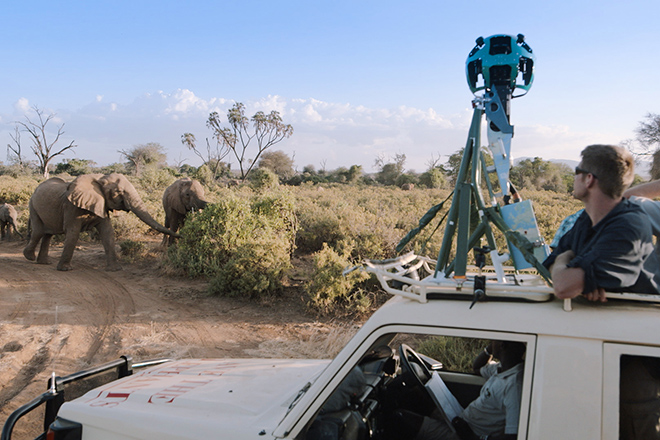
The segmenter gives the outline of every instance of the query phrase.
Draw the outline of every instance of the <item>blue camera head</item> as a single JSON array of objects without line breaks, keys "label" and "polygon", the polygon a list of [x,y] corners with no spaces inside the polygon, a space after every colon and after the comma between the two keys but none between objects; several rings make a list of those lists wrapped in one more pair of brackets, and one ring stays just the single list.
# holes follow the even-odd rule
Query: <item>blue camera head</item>
[{"label": "blue camera head", "polygon": [[[530,47],[525,41],[524,35],[518,34],[517,36],[505,35],[494,35],[486,38],[480,37],[476,40],[476,45],[470,53],[466,62],[466,74],[469,86],[473,94],[481,90],[487,90],[508,88],[511,95],[516,88],[526,91],[519,96],[526,94],[533,82],[533,71],[535,58]],[[484,81],[479,81],[481,76]]]}]

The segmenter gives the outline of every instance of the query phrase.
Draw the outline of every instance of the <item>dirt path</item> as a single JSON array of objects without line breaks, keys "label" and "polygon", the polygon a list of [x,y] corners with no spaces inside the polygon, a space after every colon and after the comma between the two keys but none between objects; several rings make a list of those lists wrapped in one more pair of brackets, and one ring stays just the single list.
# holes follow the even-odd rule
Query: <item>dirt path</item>
[{"label": "dirt path", "polygon": [[[137,361],[161,357],[318,357],[311,346],[334,330],[331,324],[319,322],[305,312],[300,298],[285,298],[266,304],[205,296],[205,282],[167,276],[154,267],[158,263],[123,264],[124,270],[117,272],[105,272],[102,246],[94,244],[83,244],[74,254],[74,270],[69,272],[55,271],[55,265],[38,265],[28,261],[22,256],[23,242],[0,242],[0,419],[3,423],[11,412],[46,390],[46,383],[52,372],[61,376],[129,354]],[[60,249],[52,247],[51,256],[55,262],[59,257]],[[23,431],[17,426],[16,434]]]}]

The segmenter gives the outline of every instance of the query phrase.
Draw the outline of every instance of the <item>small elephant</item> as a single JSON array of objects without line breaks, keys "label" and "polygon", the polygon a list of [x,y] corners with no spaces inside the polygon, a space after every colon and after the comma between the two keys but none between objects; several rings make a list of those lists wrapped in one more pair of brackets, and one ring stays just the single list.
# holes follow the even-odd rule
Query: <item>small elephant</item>
[{"label": "small elephant", "polygon": [[[136,189],[124,175],[113,173],[108,175],[96,174],[81,175],[71,182],[67,182],[57,177],[51,178],[41,183],[35,190],[29,202],[31,237],[23,252],[26,259],[42,264],[49,264],[48,252],[51,238],[56,234],[65,234],[64,246],[57,269],[63,271],[72,270],[71,261],[81,231],[95,228],[98,232],[105,250],[107,264],[105,270],[121,270],[115,248],[115,236],[109,213],[115,210],[132,212],[146,224],[160,232],[172,235],[179,235],[160,225],[148,212]],[[35,259],[35,248],[41,240],[39,255]]]},{"label": "small elephant", "polygon": [[5,237],[9,242],[11,239],[11,228],[13,227],[15,233],[23,239],[23,236],[18,232],[17,227],[17,217],[18,215],[16,209],[11,205],[7,203],[2,203],[4,204],[0,204],[0,236],[4,241]]},{"label": "small elephant", "polygon": [[[165,213],[165,226],[176,233],[183,224],[186,216],[188,212],[194,211],[205,208],[208,202],[205,199],[205,192],[203,187],[198,181],[187,178],[183,178],[176,181],[165,190],[163,196],[163,205]],[[173,244],[175,237],[171,235],[164,235],[162,245],[169,245]]]}]

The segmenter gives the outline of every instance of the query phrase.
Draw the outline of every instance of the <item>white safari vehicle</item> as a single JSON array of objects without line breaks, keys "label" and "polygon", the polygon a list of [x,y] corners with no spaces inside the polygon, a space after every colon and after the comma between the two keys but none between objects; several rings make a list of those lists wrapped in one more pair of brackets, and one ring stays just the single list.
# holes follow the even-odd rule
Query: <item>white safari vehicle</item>
[{"label": "white safari vehicle", "polygon": [[[193,359],[165,361],[141,369],[128,358],[66,377],[54,377],[46,393],[15,412],[5,424],[1,438],[10,439],[14,425],[25,414],[44,402],[46,409],[45,433],[40,438],[76,440],[152,439],[340,439],[344,440],[393,439],[391,411],[403,407],[426,415],[440,402],[428,385],[441,379],[464,407],[477,396],[485,379],[470,372],[452,369],[448,359],[443,359],[443,345],[461,347],[461,343],[478,340],[522,341],[526,346],[518,439],[618,439],[619,431],[620,368],[625,357],[660,357],[660,309],[639,295],[613,294],[605,305],[575,299],[570,307],[547,292],[481,295],[479,301],[470,303],[469,281],[459,291],[429,284],[406,285],[394,266],[369,265],[368,270],[380,273],[381,283],[395,295],[365,323],[334,360],[246,359]],[[120,377],[65,403],[68,389],[107,371],[118,371]],[[516,288],[526,281],[518,274],[510,279]],[[424,354],[428,347],[436,345],[435,360]]]}]

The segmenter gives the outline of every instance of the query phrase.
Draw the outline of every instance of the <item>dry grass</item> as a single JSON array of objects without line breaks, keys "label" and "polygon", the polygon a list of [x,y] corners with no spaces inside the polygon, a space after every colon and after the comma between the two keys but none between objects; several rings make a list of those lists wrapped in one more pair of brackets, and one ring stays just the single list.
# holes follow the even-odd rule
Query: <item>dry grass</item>
[{"label": "dry grass", "polygon": [[257,350],[246,350],[246,353],[252,356],[264,358],[296,358],[319,359],[333,359],[358,330],[359,326],[348,324],[329,326],[319,323],[298,326],[299,334],[295,338],[283,337],[261,343]]}]

